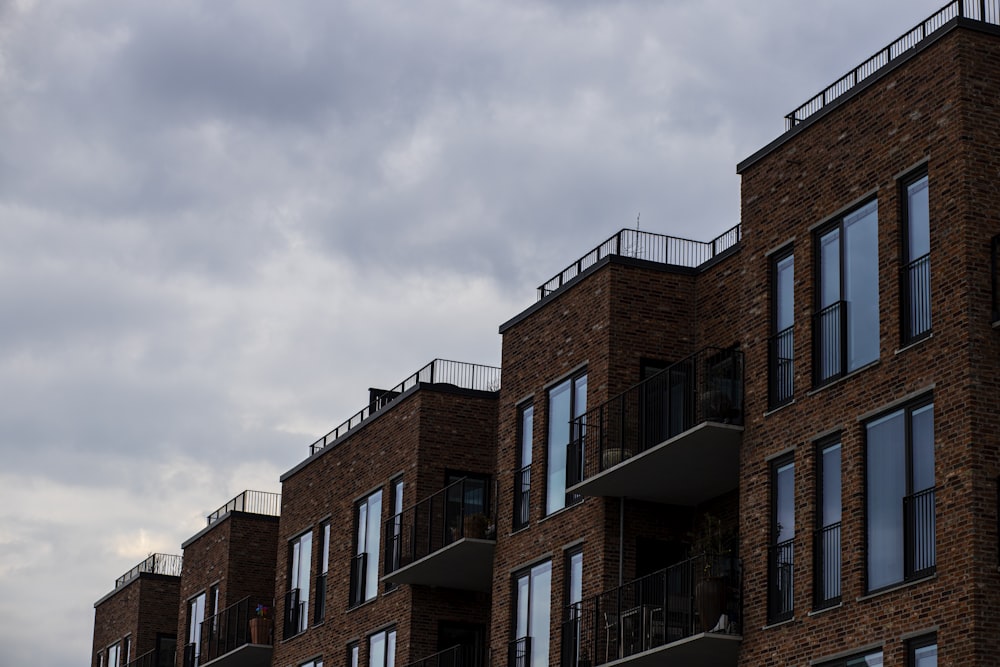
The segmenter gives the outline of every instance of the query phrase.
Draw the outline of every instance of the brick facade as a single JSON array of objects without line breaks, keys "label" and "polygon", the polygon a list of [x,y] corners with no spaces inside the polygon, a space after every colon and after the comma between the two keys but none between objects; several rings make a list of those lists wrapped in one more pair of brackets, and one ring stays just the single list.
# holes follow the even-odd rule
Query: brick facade
[{"label": "brick facade", "polygon": [[[177,623],[177,610],[179,595],[180,577],[143,572],[130,582],[105,596],[95,604],[95,615],[93,649],[91,657],[91,667],[99,667],[98,653],[106,653],[109,646],[128,637],[131,643],[130,653],[132,659],[156,649],[158,636],[173,636]],[[122,659],[126,658],[123,648]]]}]

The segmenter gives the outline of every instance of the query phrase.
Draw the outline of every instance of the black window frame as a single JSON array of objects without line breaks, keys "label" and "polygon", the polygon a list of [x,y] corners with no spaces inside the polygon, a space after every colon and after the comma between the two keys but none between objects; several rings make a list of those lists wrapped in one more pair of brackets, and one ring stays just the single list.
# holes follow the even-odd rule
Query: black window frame
[{"label": "black window frame", "polygon": [[[921,181],[925,181],[924,189],[929,193],[929,178],[926,164],[899,180],[900,209],[902,224],[902,241],[900,251],[901,261],[900,268],[900,346],[910,345],[932,334],[930,254],[929,247],[927,253],[918,257],[910,257],[911,216],[909,190]],[[930,203],[928,193],[927,198],[928,234],[929,244],[930,232],[929,212]],[[915,291],[922,295],[918,305]]]},{"label": "black window frame", "polygon": [[870,649],[866,651],[859,652],[852,655],[816,664],[816,667],[861,667],[866,663],[860,662],[868,658],[877,655],[884,658],[884,650],[882,646],[876,649]]},{"label": "black window frame", "polygon": [[906,643],[906,663],[907,667],[917,667],[916,656],[916,652],[920,649],[932,646],[937,647],[937,637],[936,633],[928,633],[928,634],[910,638]]},{"label": "black window frame", "polygon": [[[814,592],[814,609],[825,609],[840,604],[842,599],[843,560],[841,534],[843,507],[843,445],[840,433],[817,441],[815,448],[816,472],[815,536],[813,552]],[[825,468],[825,453],[835,447],[839,449],[838,477],[840,506],[838,512],[842,519],[826,525],[823,515],[826,503]],[[835,562],[835,573],[830,567]]]},{"label": "black window frame", "polygon": [[792,469],[791,505],[794,513],[795,501],[795,458],[793,451],[769,461],[770,494],[769,507],[769,531],[767,597],[767,618],[769,624],[781,622],[794,618],[794,554],[795,530],[793,526],[792,537],[779,542],[780,530],[778,519],[779,490],[778,479],[779,471],[788,466]]},{"label": "black window frame", "polygon": [[[769,408],[774,409],[792,402],[794,395],[794,373],[795,283],[794,279],[795,265],[794,246],[788,245],[769,257],[769,274],[771,311],[769,316],[768,361],[768,386]],[[780,265],[787,260],[791,260],[792,280],[792,324],[778,331],[778,305],[780,301],[779,287]]]}]

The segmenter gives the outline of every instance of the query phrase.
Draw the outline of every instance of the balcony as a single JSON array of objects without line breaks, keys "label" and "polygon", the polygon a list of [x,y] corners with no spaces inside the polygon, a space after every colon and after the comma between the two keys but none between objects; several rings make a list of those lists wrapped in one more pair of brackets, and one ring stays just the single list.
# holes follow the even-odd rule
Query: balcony
[{"label": "balcony", "polygon": [[386,558],[384,582],[460,589],[474,591],[488,591],[492,584],[492,567],[495,544],[495,514],[493,484],[488,479],[467,477],[459,480],[396,515],[385,523]]},{"label": "balcony", "polygon": [[273,641],[273,623],[270,617],[263,617],[274,607],[271,600],[258,600],[247,597],[201,622],[201,637],[200,654],[197,659],[198,667],[269,667],[271,658]]},{"label": "balcony", "polygon": [[116,580],[115,589],[119,589],[136,579],[142,574],[155,574],[167,576],[181,577],[183,558],[178,555],[156,553],[150,555]]},{"label": "balcony", "polygon": [[580,667],[609,664],[641,667],[668,664],[684,665],[692,667],[723,667],[736,665],[741,637],[741,566],[736,557],[700,555],[569,606],[563,609],[561,667]]},{"label": "balcony", "polygon": [[236,496],[207,517],[207,524],[211,525],[229,513],[235,511],[276,517],[280,515],[281,496],[277,493],[247,490]]},{"label": "balcony", "polygon": [[673,365],[573,421],[572,433],[577,435],[567,447],[567,493],[589,496],[626,497],[662,503],[694,506],[738,487],[739,450],[743,431],[743,356],[739,350],[707,348]]}]

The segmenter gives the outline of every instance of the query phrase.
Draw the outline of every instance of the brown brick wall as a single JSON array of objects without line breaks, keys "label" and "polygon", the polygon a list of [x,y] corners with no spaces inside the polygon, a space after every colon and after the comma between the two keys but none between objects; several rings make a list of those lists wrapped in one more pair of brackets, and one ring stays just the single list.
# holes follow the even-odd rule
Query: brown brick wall
[{"label": "brown brick wall", "polygon": [[173,634],[177,626],[177,612],[180,578],[170,576],[142,573],[139,577],[117,591],[101,600],[95,609],[94,638],[90,664],[96,667],[98,652],[106,650],[109,645],[131,635],[133,659],[155,648],[157,634]]}]

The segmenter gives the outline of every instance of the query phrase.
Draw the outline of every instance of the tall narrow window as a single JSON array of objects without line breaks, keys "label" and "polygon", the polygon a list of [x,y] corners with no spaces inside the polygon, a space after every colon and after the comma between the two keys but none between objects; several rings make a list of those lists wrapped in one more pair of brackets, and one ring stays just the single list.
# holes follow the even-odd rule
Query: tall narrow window
[{"label": "tall narrow window", "polygon": [[393,628],[373,634],[369,638],[369,667],[394,667],[395,662],[396,642],[396,630]]},{"label": "tall narrow window", "polygon": [[769,390],[771,407],[777,407],[790,401],[793,397],[794,357],[793,333],[794,313],[794,257],[790,249],[778,255],[772,262],[772,332],[769,349]]},{"label": "tall narrow window", "polygon": [[329,520],[320,525],[321,546],[320,551],[319,576],[317,577],[316,588],[315,615],[314,622],[318,624],[325,619],[325,612],[331,534],[331,526]]},{"label": "tall narrow window", "polygon": [[[397,477],[390,482],[392,510],[392,519],[388,531],[387,559],[386,572],[393,572],[401,566],[402,558],[402,536],[403,528],[402,524],[403,500],[403,491],[404,485],[402,477]],[[385,586],[387,591],[395,589],[397,585],[391,582],[386,582]]]},{"label": "tall narrow window", "polygon": [[814,317],[814,351],[813,370],[815,384],[820,385],[876,360],[879,354],[878,271],[878,242],[877,201],[872,201],[825,228],[817,237],[817,255],[819,263],[817,269],[817,311]]},{"label": "tall narrow window", "polygon": [[840,585],[841,581],[841,442],[825,443],[818,448],[817,469],[818,486],[817,527],[814,551],[814,583],[815,607],[820,608],[840,603],[841,595]]},{"label": "tall narrow window", "polygon": [[935,496],[933,403],[926,400],[869,421],[866,427],[867,437],[867,590],[877,590],[904,581],[928,575],[935,570]]},{"label": "tall narrow window", "polygon": [[108,647],[108,667],[120,667],[121,651],[121,647],[120,643],[116,643]]},{"label": "tall narrow window", "polygon": [[931,634],[910,640],[907,645],[907,667],[937,667],[937,643],[935,634]]},{"label": "tall narrow window", "polygon": [[570,442],[583,437],[586,427],[578,418],[585,416],[587,403],[587,374],[582,374],[564,381],[549,390],[547,485],[546,490],[546,514],[550,514],[577,500],[578,496],[566,494],[566,476],[567,448]]},{"label": "tall narrow window", "polygon": [[373,598],[377,595],[378,557],[380,546],[380,526],[382,502],[382,493],[380,489],[357,503],[355,510],[355,555],[351,562],[350,605],[355,606]]},{"label": "tall narrow window", "polygon": [[131,652],[132,644],[132,640],[131,635],[127,635],[123,640],[123,647],[122,651],[123,659],[123,664],[127,665],[131,662],[132,658]]},{"label": "tall narrow window", "polygon": [[219,618],[218,615],[221,610],[220,605],[220,590],[218,584],[213,584],[209,589],[207,604],[211,606],[206,609],[206,615],[210,615],[211,622],[209,628],[210,636],[214,637],[218,631]]},{"label": "tall narrow window", "polygon": [[518,429],[517,437],[518,441],[519,466],[515,476],[513,530],[518,530],[527,526],[530,520],[530,497],[533,430],[533,405],[529,404],[519,408]]},{"label": "tall narrow window", "polygon": [[516,575],[514,579],[514,639],[510,642],[508,660],[509,667],[547,667],[549,663],[549,638],[551,583],[551,561],[546,561]]},{"label": "tall narrow window", "polygon": [[931,332],[929,203],[928,194],[928,177],[925,173],[917,177],[904,182],[905,256],[902,279],[902,336],[904,344],[925,336]]},{"label": "tall narrow window", "polygon": [[317,658],[305,662],[300,664],[299,667],[323,667],[323,662],[321,658]]},{"label": "tall narrow window", "polygon": [[771,526],[772,544],[769,555],[769,622],[777,622],[791,618],[793,612],[794,552],[795,521],[794,504],[794,462],[790,454],[773,462],[771,468]]},{"label": "tall narrow window", "polygon": [[[200,654],[201,644],[201,625],[205,618],[206,598],[206,593],[202,592],[188,601],[188,621],[187,625],[188,633],[188,641],[187,652],[193,661],[191,665],[197,665]],[[114,664],[109,662],[109,667],[114,667]]]},{"label": "tall narrow window", "polygon": [[286,595],[286,606],[284,632],[286,637],[304,631],[308,626],[308,615],[311,578],[312,544],[312,531],[303,534],[292,540],[289,546],[289,560],[288,591]]},{"label": "tall narrow window", "polygon": [[359,667],[359,643],[355,641],[348,644],[347,651],[347,667]]},{"label": "tall narrow window", "polygon": [[565,666],[574,666],[579,664],[581,637],[580,633],[582,613],[582,590],[583,556],[582,551],[578,548],[566,554],[566,603],[564,614],[561,641],[562,658],[561,664]]}]

